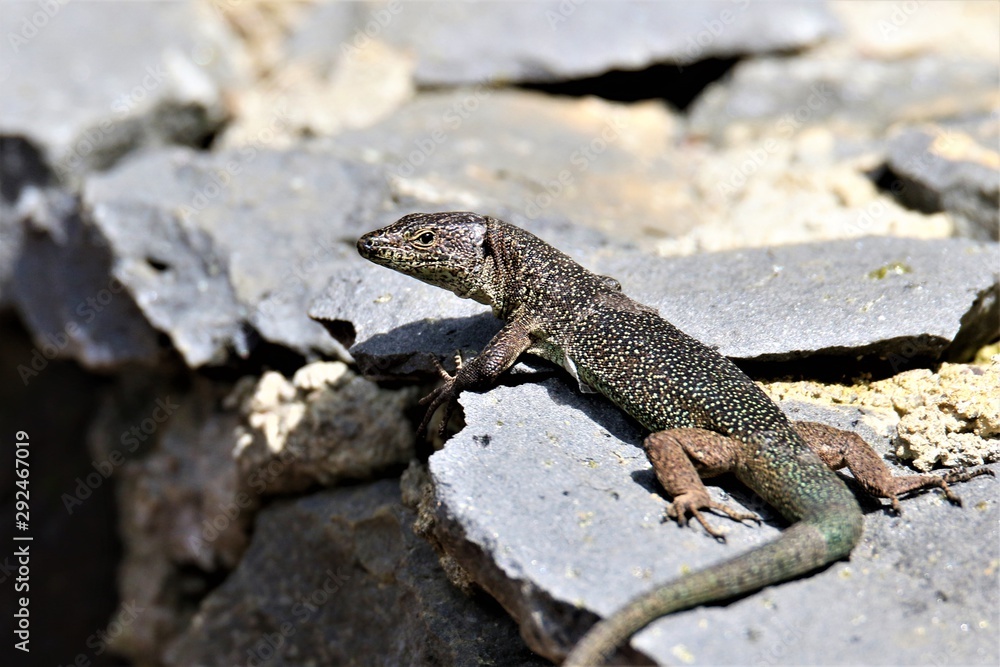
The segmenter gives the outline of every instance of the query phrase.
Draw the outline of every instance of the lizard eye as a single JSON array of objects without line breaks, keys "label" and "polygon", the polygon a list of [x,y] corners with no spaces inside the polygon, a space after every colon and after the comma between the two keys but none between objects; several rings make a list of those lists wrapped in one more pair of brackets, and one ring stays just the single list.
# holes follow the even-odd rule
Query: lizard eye
[{"label": "lizard eye", "polygon": [[413,241],[414,244],[421,247],[429,247],[436,241],[436,237],[433,231],[425,230],[420,233]]}]

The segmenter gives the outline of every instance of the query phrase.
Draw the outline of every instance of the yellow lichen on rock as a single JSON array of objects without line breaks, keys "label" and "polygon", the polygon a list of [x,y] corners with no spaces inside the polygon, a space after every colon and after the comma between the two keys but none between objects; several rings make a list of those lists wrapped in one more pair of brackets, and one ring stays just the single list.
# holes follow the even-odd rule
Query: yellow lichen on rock
[{"label": "yellow lichen on rock", "polygon": [[924,472],[939,464],[948,467],[979,465],[1000,460],[1000,356],[995,356],[985,364],[942,364],[937,373],[927,369],[914,369],[883,380],[855,385],[827,385],[817,382],[775,382],[761,385],[773,399],[791,399],[830,405],[849,405],[866,408],[866,421],[878,422],[870,425],[878,428],[894,422],[897,429],[896,453],[899,458],[912,461],[912,466]]}]

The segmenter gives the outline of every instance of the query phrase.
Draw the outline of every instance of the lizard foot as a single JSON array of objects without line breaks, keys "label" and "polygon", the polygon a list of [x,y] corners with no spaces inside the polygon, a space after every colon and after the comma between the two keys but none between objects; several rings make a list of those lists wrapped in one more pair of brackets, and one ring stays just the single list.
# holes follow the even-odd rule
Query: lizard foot
[{"label": "lizard foot", "polygon": [[695,518],[710,535],[719,540],[725,541],[725,534],[711,526],[699,511],[703,509],[715,510],[724,514],[736,521],[751,520],[759,524],[761,520],[756,514],[738,511],[723,504],[711,500],[706,493],[685,493],[675,497],[671,505],[667,508],[665,520],[673,519],[680,525],[686,526],[689,522],[689,516]]},{"label": "lizard foot", "polygon": [[950,484],[964,482],[981,475],[995,476],[994,472],[988,468],[982,467],[977,469],[971,470],[964,468],[957,469],[940,476],[931,474],[896,477],[890,478],[897,484],[896,488],[881,492],[877,491],[875,495],[882,495],[890,500],[893,511],[898,515],[902,515],[902,507],[897,495],[924,488],[931,487],[940,489],[947,500],[957,506],[962,506],[962,499],[950,488]]},{"label": "lizard foot", "polygon": [[949,472],[941,477],[941,483],[940,487],[948,500],[952,503],[958,506],[962,506],[962,501],[960,497],[951,490],[948,485],[955,483],[964,482],[981,475],[995,476],[994,471],[988,468],[982,467],[977,469],[971,470],[964,468],[960,468]]},{"label": "lizard foot", "polygon": [[426,435],[428,427],[433,416],[441,406],[445,405],[445,412],[439,426],[438,431],[439,436],[443,434],[447,424],[453,412],[455,402],[459,392],[456,388],[456,378],[445,369],[437,358],[433,357],[432,359],[438,373],[444,382],[429,394],[419,401],[419,404],[428,406],[424,417],[417,431],[416,437],[418,441],[423,440]]}]

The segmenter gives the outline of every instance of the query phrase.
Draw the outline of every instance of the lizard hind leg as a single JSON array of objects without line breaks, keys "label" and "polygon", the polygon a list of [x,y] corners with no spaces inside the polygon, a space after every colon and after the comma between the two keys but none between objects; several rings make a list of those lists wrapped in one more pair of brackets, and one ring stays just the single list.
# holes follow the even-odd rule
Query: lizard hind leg
[{"label": "lizard hind leg", "polygon": [[793,426],[805,443],[818,454],[827,466],[834,470],[847,467],[866,493],[872,496],[889,499],[894,511],[902,513],[898,497],[909,492],[925,488],[939,488],[951,503],[961,505],[961,498],[950,489],[949,483],[962,482],[982,474],[994,475],[993,471],[987,468],[972,470],[959,469],[942,476],[927,474],[915,474],[894,476],[877,452],[857,434],[817,422],[795,422]]},{"label": "lizard hind leg", "polygon": [[711,499],[701,479],[732,471],[739,456],[739,443],[719,433],[699,428],[677,428],[654,432],[645,439],[643,446],[659,482],[672,498],[672,503],[666,511],[666,517],[675,520],[682,525],[687,525],[689,516],[696,519],[708,533],[717,539],[724,539],[724,534],[710,525],[699,510],[705,509],[718,511],[736,521],[753,520],[759,522],[759,517],[751,513],[741,512]]}]

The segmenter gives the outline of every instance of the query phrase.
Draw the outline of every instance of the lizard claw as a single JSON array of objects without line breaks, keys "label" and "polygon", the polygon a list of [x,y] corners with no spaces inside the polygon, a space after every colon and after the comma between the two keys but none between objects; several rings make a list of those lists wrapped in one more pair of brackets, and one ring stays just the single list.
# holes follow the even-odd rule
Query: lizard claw
[{"label": "lizard claw", "polygon": [[424,440],[426,436],[428,427],[434,415],[441,406],[445,405],[445,412],[438,428],[438,435],[442,436],[449,420],[454,410],[454,404],[459,392],[456,388],[456,378],[445,369],[437,358],[433,356],[432,360],[440,377],[445,382],[419,401],[419,404],[428,406],[423,419],[417,430],[416,437],[418,441]]},{"label": "lizard claw", "polygon": [[962,502],[961,498],[950,489],[948,485],[953,483],[964,482],[976,476],[985,475],[996,476],[992,469],[982,467],[977,469],[971,470],[964,468],[960,468],[949,472],[941,477],[941,488],[948,500],[954,505],[961,506]]},{"label": "lizard claw", "polygon": [[752,520],[758,524],[762,521],[756,514],[737,511],[723,504],[712,500],[705,494],[686,493],[675,497],[666,511],[666,517],[675,520],[680,525],[685,526],[689,525],[689,517],[695,518],[709,535],[720,541],[725,541],[725,533],[712,527],[699,510],[703,509],[716,510],[736,521]]}]

